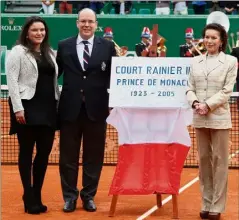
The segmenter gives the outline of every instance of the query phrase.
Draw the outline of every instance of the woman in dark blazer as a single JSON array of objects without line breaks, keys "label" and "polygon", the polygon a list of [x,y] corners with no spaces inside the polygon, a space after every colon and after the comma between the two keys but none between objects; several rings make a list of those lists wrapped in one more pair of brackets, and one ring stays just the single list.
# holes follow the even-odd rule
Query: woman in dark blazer
[{"label": "woman in dark blazer", "polygon": [[[11,116],[11,123],[10,134],[17,134],[19,146],[19,158],[18,165],[24,192],[23,197],[25,212],[32,214],[37,214],[47,211],[47,206],[43,205],[41,199],[41,191],[48,163],[48,158],[52,148],[56,126],[57,105],[57,101],[60,95],[57,84],[58,68],[55,59],[54,53],[48,43],[48,28],[44,20],[39,17],[34,16],[28,18],[22,29],[17,45],[13,47],[7,59],[6,70],[7,68],[7,82],[9,90],[9,100]],[[36,154],[32,163],[33,148],[36,143]]]}]

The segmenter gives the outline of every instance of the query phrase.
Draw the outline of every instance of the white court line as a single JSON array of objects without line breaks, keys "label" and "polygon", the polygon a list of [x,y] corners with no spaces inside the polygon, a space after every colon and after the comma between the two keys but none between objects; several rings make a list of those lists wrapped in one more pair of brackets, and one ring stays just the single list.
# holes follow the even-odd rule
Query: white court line
[{"label": "white court line", "polygon": [[[144,219],[154,212],[158,209],[158,207],[156,204],[154,207],[149,210],[141,216],[138,218],[136,219],[138,220],[142,220]],[[185,185],[181,188],[180,187],[179,194],[192,185],[199,180],[199,177],[197,177],[195,178],[191,181]],[[169,196],[162,201],[162,205],[164,205],[172,199],[172,196]]]},{"label": "white court line", "polygon": [[[142,220],[146,218],[158,209],[158,206],[156,205],[142,215],[135,220]],[[199,180],[199,177],[194,178],[192,181],[191,181],[185,185],[181,188],[180,187],[179,194],[181,193],[195,183]],[[172,199],[172,196],[169,196],[162,201],[162,205],[164,205]],[[235,153],[231,154],[228,158],[229,160],[236,156],[238,153],[239,155],[239,151],[238,149]]]}]

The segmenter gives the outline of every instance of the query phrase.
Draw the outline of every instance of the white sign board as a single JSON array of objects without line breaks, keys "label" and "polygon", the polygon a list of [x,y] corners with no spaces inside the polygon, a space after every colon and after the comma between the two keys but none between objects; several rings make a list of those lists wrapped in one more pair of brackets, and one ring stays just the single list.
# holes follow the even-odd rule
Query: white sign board
[{"label": "white sign board", "polygon": [[190,70],[190,65],[192,58],[159,58],[137,57],[113,57],[112,60],[111,76],[110,91],[109,107],[145,108],[169,108],[188,107],[188,105],[185,94],[188,83],[188,78]]}]

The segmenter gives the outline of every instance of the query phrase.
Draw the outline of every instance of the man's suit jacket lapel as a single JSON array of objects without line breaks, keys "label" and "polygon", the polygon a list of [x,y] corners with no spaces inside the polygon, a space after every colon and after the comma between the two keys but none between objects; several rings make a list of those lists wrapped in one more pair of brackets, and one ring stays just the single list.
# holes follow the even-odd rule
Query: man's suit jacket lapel
[{"label": "man's suit jacket lapel", "polygon": [[76,68],[81,71],[82,73],[83,69],[79,60],[77,52],[77,36],[74,38],[73,38],[70,46],[72,47],[70,47],[72,59],[73,60],[73,64],[75,64]]},{"label": "man's suit jacket lapel", "polygon": [[89,61],[88,70],[94,62],[95,60],[99,60],[100,52],[100,45],[101,43],[100,38],[95,36],[94,39],[93,47],[92,50],[91,55]]},{"label": "man's suit jacket lapel", "polygon": [[[79,60],[77,52],[77,36],[74,38],[73,38],[70,46],[71,54],[74,65],[75,63],[76,68],[80,70],[81,73],[83,70],[83,69]],[[99,46],[101,43],[100,38],[99,38],[95,36],[92,50],[90,58],[88,62],[89,63],[88,68],[89,69],[96,59],[97,60],[98,60],[100,51],[100,47]]]}]

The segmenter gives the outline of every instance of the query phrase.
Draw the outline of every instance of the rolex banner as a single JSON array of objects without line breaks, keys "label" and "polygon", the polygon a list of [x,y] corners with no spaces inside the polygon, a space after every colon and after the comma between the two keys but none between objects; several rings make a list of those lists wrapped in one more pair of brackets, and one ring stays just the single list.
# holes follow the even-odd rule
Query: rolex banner
[{"label": "rolex banner", "polygon": [[177,194],[179,189],[181,172],[191,144],[187,126],[191,124],[192,118],[192,111],[187,104],[185,92],[187,85],[187,80],[190,67],[190,59],[160,58],[136,58],[125,60],[116,57],[112,64],[110,95],[110,102],[113,109],[106,121],[118,130],[119,153],[118,161],[109,193],[111,195],[137,195],[157,193]]}]

